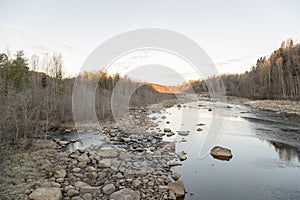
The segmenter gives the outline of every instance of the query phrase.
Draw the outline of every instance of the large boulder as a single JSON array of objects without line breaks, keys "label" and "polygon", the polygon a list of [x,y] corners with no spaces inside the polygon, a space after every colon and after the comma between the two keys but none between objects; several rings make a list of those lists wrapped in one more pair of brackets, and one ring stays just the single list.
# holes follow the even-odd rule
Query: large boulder
[{"label": "large boulder", "polygon": [[124,188],[124,189],[118,191],[111,194],[109,199],[112,200],[140,200],[140,193],[138,191],[134,191],[128,188]]},{"label": "large boulder", "polygon": [[176,196],[177,197],[181,197],[185,195],[185,189],[184,185],[182,181],[176,181],[178,182],[173,182],[168,184],[168,188],[173,191]]},{"label": "large boulder", "polygon": [[38,188],[32,192],[29,196],[29,199],[36,200],[58,200],[62,199],[62,193],[60,189],[58,188],[49,187],[47,188]]},{"label": "large boulder", "polygon": [[221,160],[225,160],[229,161],[233,156],[230,149],[224,148],[225,147],[216,146],[211,150],[210,154],[215,158]]}]

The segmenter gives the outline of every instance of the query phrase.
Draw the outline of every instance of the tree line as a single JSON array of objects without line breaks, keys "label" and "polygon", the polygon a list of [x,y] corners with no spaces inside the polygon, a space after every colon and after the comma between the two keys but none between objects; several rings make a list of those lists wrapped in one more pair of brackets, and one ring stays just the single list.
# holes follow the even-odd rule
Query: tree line
[{"label": "tree line", "polygon": [[38,136],[39,132],[51,131],[64,127],[72,127],[73,123],[72,104],[72,94],[75,79],[79,77],[97,86],[95,94],[95,109],[99,121],[113,120],[111,108],[111,97],[117,82],[121,82],[124,86],[123,90],[128,90],[131,88],[136,88],[130,100],[130,105],[135,106],[139,106],[158,102],[164,99],[174,98],[173,94],[162,94],[153,89],[150,85],[133,80],[127,77],[123,77],[118,74],[110,75],[105,71],[91,72],[84,72],[76,77],[68,78],[64,78],[63,60],[61,55],[57,54],[46,54],[41,57],[33,55],[31,59],[26,58],[23,51],[17,51],[13,58],[5,53],[0,53],[0,108],[1,112],[0,119],[0,138],[1,144],[16,144],[20,146],[29,145],[32,138]]},{"label": "tree line", "polygon": [[297,100],[300,100],[300,44],[294,45],[293,40],[289,39],[282,43],[280,48],[276,50],[268,57],[262,57],[257,60],[256,65],[251,68],[251,70],[241,74],[233,74],[209,77],[208,79],[190,83],[191,88],[196,92],[208,92],[207,85],[212,82],[221,81],[224,83],[227,95],[232,96],[243,97],[251,99]]}]

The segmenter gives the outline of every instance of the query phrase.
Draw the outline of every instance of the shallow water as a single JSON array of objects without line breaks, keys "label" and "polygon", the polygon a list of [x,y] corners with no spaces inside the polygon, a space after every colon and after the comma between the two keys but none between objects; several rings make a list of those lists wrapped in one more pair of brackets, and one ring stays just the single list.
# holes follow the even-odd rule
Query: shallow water
[{"label": "shallow water", "polygon": [[[300,121],[298,116],[286,116],[274,112],[266,111],[257,111],[243,105],[206,102],[196,102],[198,103],[182,104],[181,108],[173,107],[165,110],[158,114],[153,114],[149,117],[155,116],[159,119],[153,120],[158,123],[161,130],[165,127],[171,128],[174,132],[180,130],[189,130],[190,134],[184,137],[177,134],[171,137],[163,137],[167,141],[176,141],[176,152],[182,152],[183,151],[187,153],[188,159],[184,161],[182,166],[172,168],[173,171],[178,171],[181,175],[181,179],[185,184],[188,193],[185,198],[189,200],[211,199],[215,200],[252,199],[300,199],[300,136],[299,127]],[[229,148],[233,154],[233,158],[229,161],[222,161],[215,159],[209,154],[203,158],[200,154],[208,140],[205,140],[207,136],[214,140],[213,144]],[[203,128],[203,131],[196,131],[197,127]],[[197,123],[203,123],[203,126],[196,126]],[[208,108],[212,108],[212,112],[208,112]],[[163,116],[167,117],[165,119],[161,118]],[[209,153],[207,148],[206,152]]]}]

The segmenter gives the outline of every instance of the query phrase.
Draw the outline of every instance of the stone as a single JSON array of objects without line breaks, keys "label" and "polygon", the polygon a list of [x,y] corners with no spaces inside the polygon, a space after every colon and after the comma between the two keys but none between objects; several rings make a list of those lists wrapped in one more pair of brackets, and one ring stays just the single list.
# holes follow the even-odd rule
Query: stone
[{"label": "stone", "polygon": [[164,132],[172,132],[170,128],[164,128]]},{"label": "stone", "polygon": [[177,172],[173,172],[172,174],[172,178],[176,181],[182,176]]},{"label": "stone", "polygon": [[183,136],[188,136],[189,135],[189,131],[177,131],[178,133],[178,135]]},{"label": "stone", "polygon": [[78,181],[74,183],[74,186],[78,188],[80,188],[84,186],[88,186],[88,184],[84,182],[80,181]]},{"label": "stone", "polygon": [[180,153],[182,154],[178,154],[178,157],[180,161],[183,161],[187,159],[187,155],[184,153]]},{"label": "stone", "polygon": [[185,195],[185,189],[184,185],[182,181],[176,181],[178,182],[173,182],[168,184],[169,189],[173,191],[175,193],[176,197],[181,197]]},{"label": "stone", "polygon": [[86,193],[82,195],[82,199],[85,200],[92,200],[93,198],[92,194],[88,193]]},{"label": "stone", "polygon": [[167,132],[166,135],[167,137],[171,137],[172,136],[176,134],[172,132]]},{"label": "stone", "polygon": [[100,149],[99,153],[98,151],[98,156],[102,157],[103,158],[114,158],[118,156],[119,155],[118,151],[114,148],[109,148],[105,149]]},{"label": "stone", "polygon": [[32,192],[29,196],[29,199],[36,200],[61,200],[62,198],[62,193],[60,189],[59,188],[55,188],[50,187],[46,188],[38,188]]},{"label": "stone", "polygon": [[73,168],[73,170],[72,171],[76,173],[80,172],[81,170],[81,169],[77,167],[78,168]]},{"label": "stone", "polygon": [[83,154],[76,159],[80,162],[89,162],[90,161],[88,156],[86,155],[88,154]]},{"label": "stone", "polygon": [[173,161],[171,161],[168,163],[169,167],[179,166],[182,165],[181,163]]},{"label": "stone", "polygon": [[101,192],[100,188],[99,187],[95,187],[87,185],[88,186],[84,186],[80,187],[80,192],[83,193],[87,193],[100,194]]},{"label": "stone", "polygon": [[138,191],[134,191],[128,188],[123,188],[125,189],[122,189],[111,194],[109,198],[111,200],[140,200],[140,193]]},{"label": "stone", "polygon": [[201,128],[197,128],[197,131],[203,131],[203,129]]},{"label": "stone", "polygon": [[224,148],[225,147],[216,146],[211,150],[210,154],[215,158],[220,160],[224,160],[229,161],[233,156],[230,149]]},{"label": "stone", "polygon": [[56,170],[54,174],[54,177],[57,178],[64,178],[66,175],[66,170],[64,169],[58,169],[60,170]]},{"label": "stone", "polygon": [[102,159],[104,160],[100,160],[98,164],[98,167],[103,168],[107,168],[111,167],[111,161],[108,159]]},{"label": "stone", "polygon": [[106,185],[102,188],[102,192],[107,195],[109,195],[113,193],[116,189],[114,184],[111,183]]},{"label": "stone", "polygon": [[68,197],[72,197],[76,195],[77,194],[79,194],[77,193],[79,192],[74,189],[69,189],[66,193]]}]

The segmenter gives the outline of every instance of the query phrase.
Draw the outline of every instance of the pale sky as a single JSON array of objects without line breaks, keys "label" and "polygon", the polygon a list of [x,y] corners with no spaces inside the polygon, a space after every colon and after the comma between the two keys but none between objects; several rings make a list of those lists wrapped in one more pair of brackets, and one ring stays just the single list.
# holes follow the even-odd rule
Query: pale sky
[{"label": "pale sky", "polygon": [[119,0],[102,1],[56,0],[29,0],[25,1],[9,0],[0,0],[0,51],[4,53],[8,47],[11,52],[23,49],[29,58],[34,54],[52,53],[56,52],[62,54],[67,75],[73,75],[78,73],[81,66],[89,54],[100,44],[114,36],[123,32],[137,28],[159,28],[173,30],[186,36],[198,43],[208,54],[217,67],[219,73],[240,73],[250,69],[260,56],[267,56],[280,46],[281,42],[289,38],[299,42],[300,32],[300,1],[294,0],[253,0],[249,1],[231,0],[188,1],[178,0],[153,1],[129,0],[125,1]]}]

